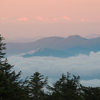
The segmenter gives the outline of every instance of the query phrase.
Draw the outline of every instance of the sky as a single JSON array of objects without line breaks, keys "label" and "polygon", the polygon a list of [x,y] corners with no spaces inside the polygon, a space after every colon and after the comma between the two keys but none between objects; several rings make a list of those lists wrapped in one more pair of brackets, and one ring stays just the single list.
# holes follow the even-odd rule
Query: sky
[{"label": "sky", "polygon": [[1,33],[3,37],[11,39],[10,38],[16,39],[14,38],[31,38],[42,37],[55,36],[66,37],[70,35],[74,35],[77,34],[82,36],[86,36],[90,34],[100,34],[100,27],[99,29],[100,23],[100,0],[0,0],[0,33]]},{"label": "sky", "polygon": [[[67,37],[70,35],[79,35],[83,37],[84,37],[88,36],[92,34],[92,36],[96,35],[96,36],[100,35],[100,0],[0,0],[0,34],[6,39],[12,39],[18,41],[20,41],[15,39],[24,39],[24,43],[26,40],[28,41],[34,39],[38,39],[44,37],[56,36],[63,37]],[[8,61],[13,65],[15,65],[14,70],[18,71],[22,70],[23,74],[22,73],[22,77],[24,77],[31,74],[31,75],[36,71],[42,72],[41,73],[46,76],[49,76],[49,80],[52,82],[59,77],[62,73],[66,73],[68,71],[72,73],[73,74],[78,75],[81,77],[81,81],[84,85],[89,86],[87,85],[95,86],[99,86],[100,82],[100,60],[99,62],[100,56],[100,52],[95,53],[91,52],[89,56],[83,55],[79,55],[75,57],[64,58],[46,57],[42,57],[24,58],[20,56],[14,56],[8,57]]]},{"label": "sky", "polygon": [[80,76],[80,83],[85,86],[91,86],[95,87],[96,86],[100,86],[100,52],[95,53],[91,51],[89,55],[82,55],[82,54],[75,56],[67,58],[63,58],[51,57],[53,56],[49,57],[37,57],[23,58],[23,57],[19,55],[15,56],[9,56],[8,58],[8,62],[12,65],[14,65],[13,71],[14,69],[16,72],[16,73],[20,71],[22,71],[21,79],[22,78],[26,78],[24,77],[31,76],[34,72],[38,71],[39,72],[46,77],[47,75],[49,79],[49,82],[47,83],[51,84],[53,83],[60,78],[61,78],[62,73],[67,74],[67,72],[71,73],[71,74],[76,76]]}]

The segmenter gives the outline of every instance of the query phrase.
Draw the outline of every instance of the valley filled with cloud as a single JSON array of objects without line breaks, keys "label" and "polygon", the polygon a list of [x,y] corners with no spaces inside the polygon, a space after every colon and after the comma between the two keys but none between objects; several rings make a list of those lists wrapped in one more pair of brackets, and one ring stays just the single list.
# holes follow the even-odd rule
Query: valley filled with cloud
[{"label": "valley filled with cloud", "polygon": [[21,56],[20,55],[10,56],[7,58],[9,63],[12,65],[14,65],[14,69],[12,70],[15,70],[17,72],[22,71],[21,79],[22,78],[24,78],[31,75],[35,72],[37,71],[39,72],[46,77],[47,75],[49,78],[49,84],[53,83],[54,82],[61,77],[62,73],[67,74],[67,72],[69,72],[74,75],[76,76],[80,76],[80,83],[81,83],[86,86],[99,86],[100,84],[100,52],[95,53],[91,51],[89,55],[85,55],[81,54],[74,56],[66,58],[59,58],[51,56],[47,57],[34,57],[24,58]]}]

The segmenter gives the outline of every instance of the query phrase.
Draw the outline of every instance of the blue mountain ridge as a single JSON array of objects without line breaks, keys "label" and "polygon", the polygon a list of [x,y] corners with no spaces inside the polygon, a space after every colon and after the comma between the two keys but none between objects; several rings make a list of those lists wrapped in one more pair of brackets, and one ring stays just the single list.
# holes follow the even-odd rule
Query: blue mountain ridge
[{"label": "blue mountain ridge", "polygon": [[[91,39],[87,39],[82,37],[78,35],[73,35],[66,38],[58,37],[48,37],[40,39],[34,42],[26,43],[7,43],[7,49],[6,51],[8,55],[16,55],[24,53],[23,57],[27,57],[40,56],[48,56],[61,57],[65,57],[63,58],[73,56],[80,54],[84,54],[88,55],[91,51],[96,52],[100,51],[100,37]],[[31,53],[27,53],[31,51],[32,51],[35,50],[35,52]]]}]

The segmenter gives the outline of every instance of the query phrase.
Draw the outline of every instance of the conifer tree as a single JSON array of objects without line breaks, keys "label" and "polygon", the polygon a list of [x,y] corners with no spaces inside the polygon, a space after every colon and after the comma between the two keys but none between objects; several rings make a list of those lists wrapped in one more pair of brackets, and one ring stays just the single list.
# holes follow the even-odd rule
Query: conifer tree
[{"label": "conifer tree", "polygon": [[48,88],[51,92],[52,90],[52,93],[50,97],[48,98],[51,98],[53,100],[83,100],[81,96],[80,95],[80,91],[81,93],[80,89],[80,85],[79,81],[80,77],[79,76],[77,77],[73,75],[72,79],[70,76],[70,73],[67,73],[67,76],[63,74],[62,73],[62,77],[57,81],[55,81],[57,82],[53,84],[53,87],[49,86],[47,86],[47,90]]},{"label": "conifer tree", "polygon": [[85,100],[100,100],[100,87],[87,87],[83,86],[81,87],[82,89],[82,96],[83,96]]},{"label": "conifer tree", "polygon": [[43,75],[40,74],[42,73],[36,72],[30,77],[29,86],[29,92],[32,98],[32,100],[45,100],[45,95],[43,87],[44,89],[44,87],[47,83],[47,77],[44,79]]},{"label": "conifer tree", "polygon": [[3,43],[2,42],[3,38],[4,39],[0,34],[0,100],[27,100],[28,96],[25,92],[23,88],[22,87],[23,82],[19,79],[21,74],[21,70],[17,75],[14,70],[13,72],[12,69],[14,66],[13,66],[8,63],[6,58],[5,57],[5,53],[3,53],[3,50],[7,49],[5,48],[5,44]]}]

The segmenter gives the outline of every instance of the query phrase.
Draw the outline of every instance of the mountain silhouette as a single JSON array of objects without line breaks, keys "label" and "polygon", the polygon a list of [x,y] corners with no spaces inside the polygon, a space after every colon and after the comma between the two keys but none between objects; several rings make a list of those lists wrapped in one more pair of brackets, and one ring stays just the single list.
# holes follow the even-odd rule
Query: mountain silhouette
[{"label": "mountain silhouette", "polygon": [[[37,51],[30,55],[26,55],[29,56],[50,56],[50,55],[58,57],[58,56],[61,57],[59,56],[63,57],[67,57],[76,55],[81,53],[82,54],[88,54],[92,51],[96,52],[99,51],[100,51],[100,37],[91,39],[87,39],[82,37],[78,35],[73,35],[66,38],[58,37],[54,36],[56,37],[48,37],[40,39],[34,42],[24,43],[7,43],[7,49],[6,51],[8,55],[15,55],[23,53],[25,53],[29,52],[33,50],[37,50],[39,48],[41,49]],[[65,56],[64,55],[65,53]]]}]

